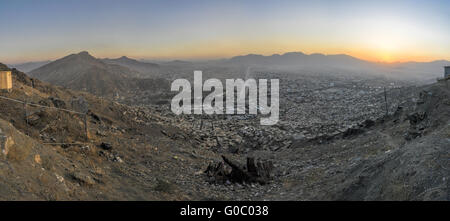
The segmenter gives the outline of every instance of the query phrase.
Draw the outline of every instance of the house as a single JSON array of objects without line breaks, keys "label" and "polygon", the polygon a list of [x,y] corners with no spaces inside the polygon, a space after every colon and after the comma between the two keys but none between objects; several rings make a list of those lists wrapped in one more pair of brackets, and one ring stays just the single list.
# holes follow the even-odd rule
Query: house
[{"label": "house", "polygon": [[11,90],[12,88],[12,82],[11,71],[0,71],[0,90]]}]

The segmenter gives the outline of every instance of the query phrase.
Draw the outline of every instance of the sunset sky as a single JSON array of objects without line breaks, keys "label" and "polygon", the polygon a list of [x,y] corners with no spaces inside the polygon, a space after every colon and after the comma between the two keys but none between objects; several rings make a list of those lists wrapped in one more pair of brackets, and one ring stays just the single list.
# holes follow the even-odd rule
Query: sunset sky
[{"label": "sunset sky", "polygon": [[252,53],[267,55],[296,51],[307,53],[345,54],[372,61],[390,62],[403,61],[428,61],[442,59],[450,60],[450,1],[366,1],[274,1],[235,1],[231,0],[217,1],[187,1],[87,0],[0,0],[0,62],[9,64],[30,61],[53,60],[72,53],[86,50],[96,57],[119,57],[123,55],[140,59],[208,59],[223,58]]}]

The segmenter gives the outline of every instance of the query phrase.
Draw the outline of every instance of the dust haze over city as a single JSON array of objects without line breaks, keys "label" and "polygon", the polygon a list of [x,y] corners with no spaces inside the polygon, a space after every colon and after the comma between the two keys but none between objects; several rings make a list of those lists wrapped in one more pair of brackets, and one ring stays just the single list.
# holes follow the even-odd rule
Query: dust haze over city
[{"label": "dust haze over city", "polygon": [[[405,201],[450,200],[449,181],[450,155],[450,3],[446,1],[215,1],[120,1],[116,0],[72,1],[2,1],[0,5],[0,191],[0,200],[60,200],[241,201],[392,200]],[[173,87],[177,79],[186,79],[194,90],[194,71],[201,71],[203,84],[209,79],[218,79],[223,85],[212,105],[231,102],[233,109],[243,90],[245,114],[229,113],[173,113],[174,98],[181,93]],[[261,106],[261,89],[256,104],[249,101],[252,88],[226,90],[227,79],[261,82],[267,80],[268,105],[278,102],[279,117],[274,125],[262,125],[260,120],[268,115]],[[200,103],[213,91],[200,88]],[[189,99],[183,100],[182,105],[196,101],[189,88]],[[273,78],[279,85],[276,98]],[[231,98],[224,95],[229,92],[234,93]],[[258,114],[249,113],[254,107]]]}]

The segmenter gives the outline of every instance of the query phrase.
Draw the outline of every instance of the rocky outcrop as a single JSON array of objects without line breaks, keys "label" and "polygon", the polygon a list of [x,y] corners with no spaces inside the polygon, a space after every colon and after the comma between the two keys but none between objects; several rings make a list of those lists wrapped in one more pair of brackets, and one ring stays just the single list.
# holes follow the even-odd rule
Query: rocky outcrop
[{"label": "rocky outcrop", "polygon": [[210,182],[223,184],[227,183],[246,183],[248,184],[253,183],[266,184],[271,180],[272,176],[273,168],[273,163],[270,161],[266,161],[256,160],[248,156],[247,161],[245,166],[243,166],[238,163],[231,160],[224,156],[222,156],[223,162],[216,162],[209,165],[205,172],[207,176],[210,180]]},{"label": "rocky outcrop", "polygon": [[0,128],[0,150],[2,155],[6,158],[11,147],[14,143],[13,139],[9,136],[7,136]]}]

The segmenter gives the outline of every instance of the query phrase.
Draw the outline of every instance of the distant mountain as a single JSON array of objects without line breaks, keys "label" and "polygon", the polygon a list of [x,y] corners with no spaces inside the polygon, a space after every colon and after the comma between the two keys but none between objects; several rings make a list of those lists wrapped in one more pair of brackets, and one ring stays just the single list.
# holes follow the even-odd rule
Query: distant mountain
[{"label": "distant mountain", "polygon": [[114,64],[123,66],[135,71],[136,71],[142,74],[138,77],[152,77],[159,73],[159,65],[157,64],[146,62],[138,61],[124,56],[121,57],[116,59],[111,59],[105,58],[107,59],[102,59],[102,61],[108,64]]},{"label": "distant mountain", "polygon": [[435,74],[439,75],[444,72],[443,71],[443,67],[445,66],[449,66],[450,65],[450,61],[444,60],[436,60],[438,61],[424,62],[412,62],[396,63],[386,65],[389,66],[395,70],[412,72],[412,71],[426,75]]},{"label": "distant mountain", "polygon": [[192,62],[181,60],[174,60],[166,62],[163,64],[169,65],[173,65],[177,66],[178,65],[192,65]]},{"label": "distant mountain", "polygon": [[25,72],[29,72],[42,66],[47,64],[51,62],[50,60],[46,61],[30,62],[25,63],[9,65],[10,67],[18,69],[20,71]]},{"label": "distant mountain", "polygon": [[82,52],[78,54],[72,54],[43,66],[30,72],[31,76],[50,83],[77,90],[85,90],[98,95],[113,95],[116,93],[127,91],[130,86],[129,80],[127,79],[140,76],[139,72],[131,70],[128,68],[113,64],[108,64],[92,56],[87,52]]},{"label": "distant mountain", "polygon": [[254,54],[251,54],[243,56],[237,56],[225,61],[226,62],[231,64],[260,65],[271,65],[294,66],[364,66],[371,65],[371,63],[351,56],[342,54],[332,55],[326,55],[317,53],[308,55],[301,52],[291,52],[280,55],[276,54],[270,56],[266,56]]}]

